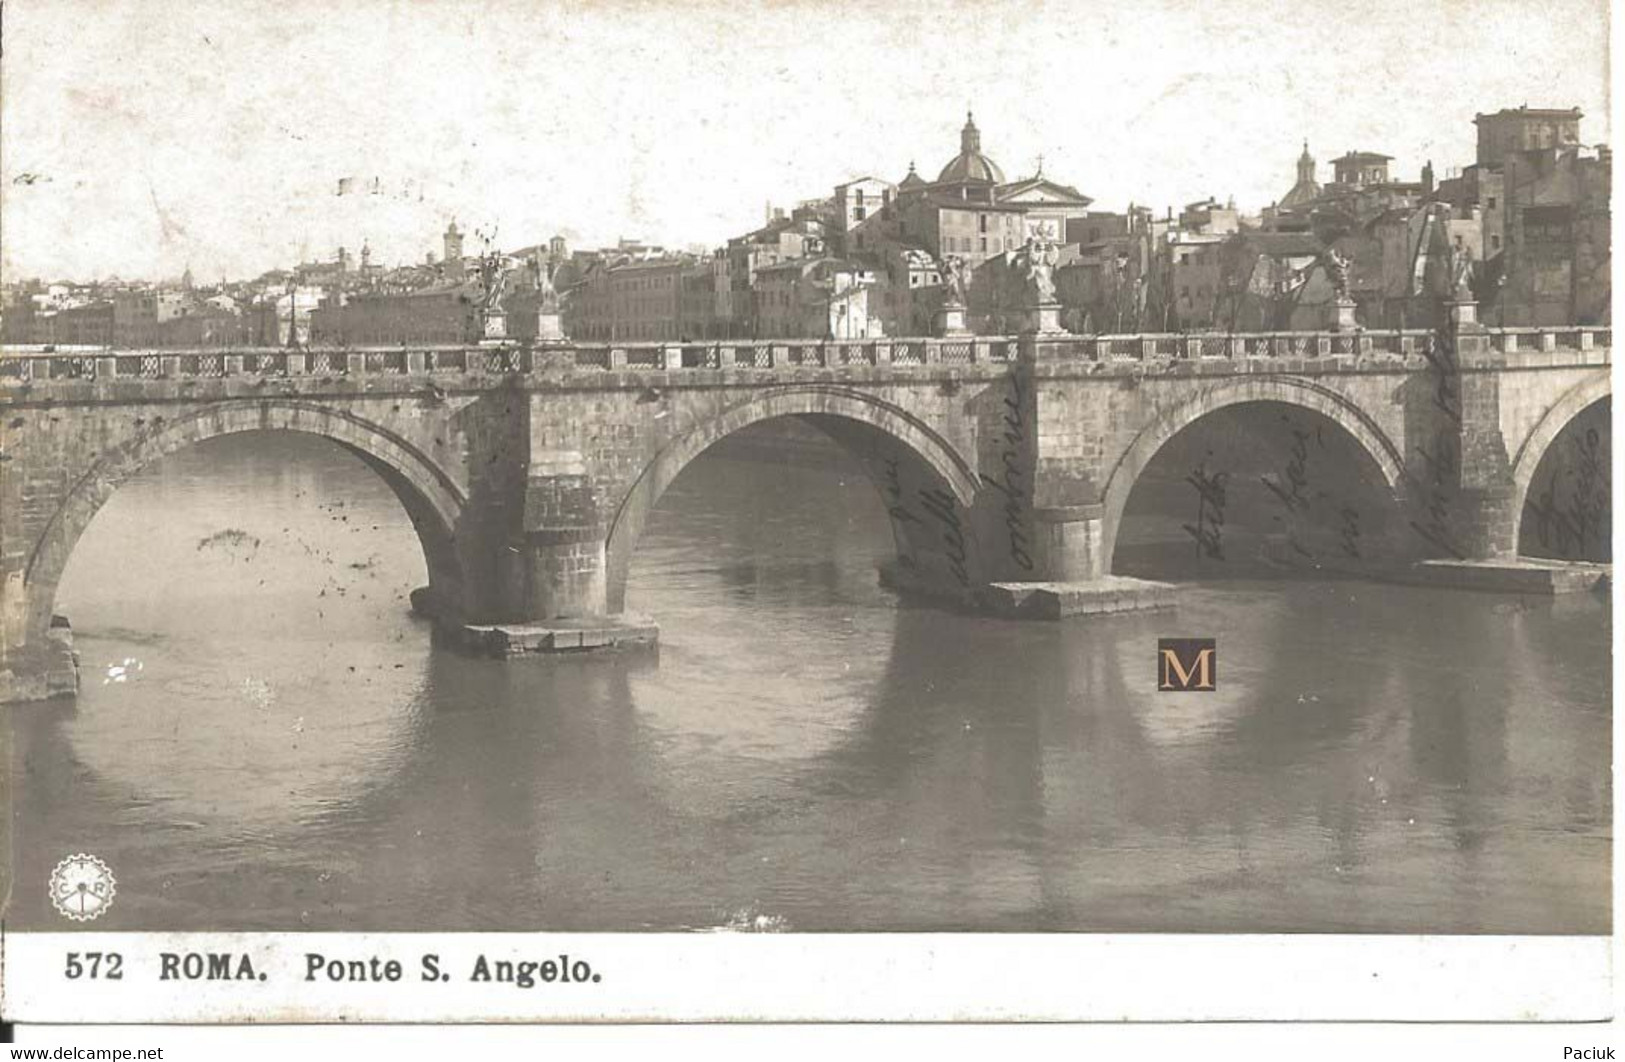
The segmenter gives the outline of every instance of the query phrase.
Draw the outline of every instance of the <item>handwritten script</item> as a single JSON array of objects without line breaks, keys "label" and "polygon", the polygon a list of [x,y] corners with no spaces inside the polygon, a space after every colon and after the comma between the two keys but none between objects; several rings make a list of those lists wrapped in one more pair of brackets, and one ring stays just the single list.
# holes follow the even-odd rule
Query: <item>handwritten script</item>
[{"label": "handwritten script", "polygon": [[1207,473],[1205,462],[1185,478],[1198,492],[1198,510],[1195,524],[1185,523],[1182,528],[1196,541],[1197,556],[1220,560],[1224,559],[1222,541],[1228,472]]},{"label": "handwritten script", "polygon": [[1446,327],[1435,330],[1432,345],[1424,352],[1435,378],[1434,406],[1444,412],[1448,422],[1439,426],[1434,435],[1432,450],[1420,445],[1416,448],[1429,470],[1429,487],[1422,521],[1412,520],[1409,525],[1423,539],[1459,560],[1466,555],[1457,544],[1449,525],[1449,498],[1459,480],[1461,456],[1458,439],[1462,416],[1460,396],[1456,384],[1459,369],[1454,337]]},{"label": "handwritten script", "polygon": [[1031,543],[1024,518],[1031,496],[1020,462],[1027,442],[1027,432],[1022,412],[1022,384],[1018,377],[1012,375],[1008,377],[1010,392],[1003,400],[1004,410],[1001,416],[1004,447],[1000,453],[1000,475],[996,477],[982,473],[982,481],[1002,495],[1002,509],[1009,540],[1009,551],[1012,560],[1024,571],[1031,571],[1035,565],[1028,550]]},{"label": "handwritten script", "polygon": [[[1534,517],[1537,539],[1542,547],[1557,550],[1565,558],[1584,557],[1588,543],[1605,541],[1603,522],[1609,507],[1600,436],[1595,428],[1589,428],[1581,437],[1573,439],[1573,469],[1554,468],[1544,489],[1538,497],[1526,500],[1526,510]],[[1559,481],[1568,470],[1573,472],[1575,483],[1566,505],[1559,504]]]}]

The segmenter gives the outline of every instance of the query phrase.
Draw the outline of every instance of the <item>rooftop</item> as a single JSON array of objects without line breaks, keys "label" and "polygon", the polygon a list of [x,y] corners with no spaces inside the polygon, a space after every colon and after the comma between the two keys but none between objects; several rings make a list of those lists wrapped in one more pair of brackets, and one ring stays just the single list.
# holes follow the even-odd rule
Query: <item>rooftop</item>
[{"label": "rooftop", "polygon": [[1258,248],[1263,253],[1271,255],[1315,255],[1321,253],[1323,246],[1317,238],[1309,233],[1281,232],[1250,232],[1246,234],[1246,243]]},{"label": "rooftop", "polygon": [[1025,213],[1029,207],[1025,204],[962,199],[944,192],[934,192],[926,195],[926,202],[943,208],[1014,213]]},{"label": "rooftop", "polygon": [[1066,198],[1070,198],[1074,203],[1086,206],[1094,201],[1074,187],[1053,180],[1040,173],[1027,178],[1001,185],[998,190],[999,197],[1003,199],[1019,195],[1037,188],[1047,188],[1060,195],[1053,202],[1062,202]]},{"label": "rooftop", "polygon": [[611,271],[618,273],[639,270],[676,269],[686,268],[694,263],[691,259],[679,257],[668,257],[668,258],[632,260],[615,264],[610,267]]},{"label": "rooftop", "polygon": [[1552,109],[1530,108],[1525,104],[1517,108],[1504,108],[1498,112],[1477,114],[1474,119],[1475,124],[1486,119],[1513,117],[1566,119],[1579,120],[1584,116],[1578,107],[1563,109]]}]

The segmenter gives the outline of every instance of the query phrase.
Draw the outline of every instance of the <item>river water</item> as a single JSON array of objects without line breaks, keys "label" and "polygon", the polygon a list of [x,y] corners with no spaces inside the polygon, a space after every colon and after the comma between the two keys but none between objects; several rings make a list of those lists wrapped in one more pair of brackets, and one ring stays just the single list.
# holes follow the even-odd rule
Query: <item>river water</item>
[{"label": "river water", "polygon": [[[652,520],[631,568],[628,604],[662,623],[658,653],[495,662],[437,647],[405,598],[426,577],[413,531],[389,489],[353,457],[316,438],[264,434],[214,440],[151,467],[112,498],[79,544],[57,598],[82,654],[82,694],[11,711],[14,877],[7,920],[12,929],[70,929],[44,898],[50,867],[70,852],[98,854],[118,875],[118,898],[94,929],[1040,930],[1607,933],[1611,782],[1608,600],[1534,600],[1343,581],[1211,579],[1186,585],[1177,611],[1052,624],[995,620],[900,603],[874,577],[893,547],[879,495],[850,467],[706,455],[679,477]],[[1155,640],[1169,635],[1219,637],[1217,693],[1156,694]]]}]

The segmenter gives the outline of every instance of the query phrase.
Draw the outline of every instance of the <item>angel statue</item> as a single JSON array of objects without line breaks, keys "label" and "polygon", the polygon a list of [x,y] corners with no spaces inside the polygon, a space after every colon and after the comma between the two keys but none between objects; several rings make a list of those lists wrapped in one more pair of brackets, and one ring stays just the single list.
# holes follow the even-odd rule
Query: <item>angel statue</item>
[{"label": "angel statue", "polygon": [[1349,259],[1334,247],[1326,253],[1325,268],[1337,301],[1342,302],[1349,299]]},{"label": "angel statue", "polygon": [[945,289],[945,304],[957,306],[966,306],[968,281],[963,258],[957,255],[947,255],[943,260],[943,278]]},{"label": "angel statue", "polygon": [[1053,270],[1058,260],[1058,249],[1054,243],[1031,239],[1022,252],[1027,284],[1027,292],[1034,305],[1049,305],[1055,303],[1055,286],[1053,280]]},{"label": "angel statue", "polygon": [[558,297],[553,281],[555,267],[550,263],[542,260],[539,255],[531,259],[531,264],[536,276],[536,285],[542,312],[555,312],[558,307]]},{"label": "angel statue", "polygon": [[479,281],[482,293],[482,305],[489,309],[496,308],[505,292],[506,271],[502,267],[500,259],[494,254],[480,258]]},{"label": "angel statue", "polygon": [[1471,248],[1463,244],[1451,247],[1448,260],[1453,298],[1459,302],[1472,301],[1474,297],[1470,286],[1474,261]]}]

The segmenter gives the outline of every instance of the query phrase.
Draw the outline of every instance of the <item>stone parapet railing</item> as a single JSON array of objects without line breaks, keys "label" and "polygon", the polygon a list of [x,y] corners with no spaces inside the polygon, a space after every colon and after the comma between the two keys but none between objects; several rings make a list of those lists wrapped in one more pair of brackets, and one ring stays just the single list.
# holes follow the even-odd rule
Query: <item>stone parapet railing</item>
[{"label": "stone parapet railing", "polygon": [[[1157,360],[1296,359],[1384,354],[1402,356],[1431,354],[1435,333],[1425,330],[1364,330],[1349,332],[1167,333],[1120,335],[965,336],[826,341],[804,339],[716,341],[697,343],[577,343],[339,348],[241,348],[222,350],[125,350],[104,348],[0,347],[0,387],[45,380],[204,379],[247,376],[298,377],[455,375],[484,376],[563,372],[635,372],[699,370],[996,365],[1016,361],[1026,348],[1045,360],[1103,363]],[[1492,351],[1509,354],[1610,349],[1610,326],[1563,326],[1536,328],[1494,328],[1483,330]]]}]

